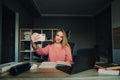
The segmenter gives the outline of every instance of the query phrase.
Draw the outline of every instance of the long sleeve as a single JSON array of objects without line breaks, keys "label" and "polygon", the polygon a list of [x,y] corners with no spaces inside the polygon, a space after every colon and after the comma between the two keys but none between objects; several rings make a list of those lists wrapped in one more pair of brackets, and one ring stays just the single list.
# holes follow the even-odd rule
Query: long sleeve
[{"label": "long sleeve", "polygon": [[42,48],[38,46],[35,47],[34,50],[38,55],[48,55],[49,53],[49,45],[45,46],[47,47]]},{"label": "long sleeve", "polygon": [[66,55],[66,62],[73,63],[72,56],[70,48],[66,47],[65,49]]},{"label": "long sleeve", "polygon": [[53,62],[59,61],[63,61],[71,63],[73,62],[72,59],[71,52],[70,48],[66,47],[64,48],[60,47],[56,47],[53,43],[52,45],[47,45],[46,47],[42,48],[41,48],[38,46],[37,46],[34,48],[35,52],[39,55],[48,55],[48,61]]}]

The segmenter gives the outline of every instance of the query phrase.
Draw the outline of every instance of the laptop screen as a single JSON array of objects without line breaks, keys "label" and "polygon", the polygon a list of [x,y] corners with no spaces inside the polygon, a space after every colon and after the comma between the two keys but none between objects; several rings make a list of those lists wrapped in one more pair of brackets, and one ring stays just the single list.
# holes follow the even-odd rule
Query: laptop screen
[{"label": "laptop screen", "polygon": [[75,73],[79,72],[93,68],[95,64],[96,60],[95,56],[94,49],[82,49],[78,50],[78,51],[76,55],[72,69],[72,73]]},{"label": "laptop screen", "polygon": [[73,74],[83,71],[93,68],[94,68],[95,63],[96,61],[94,51],[93,49],[81,49],[80,51],[79,49],[75,57],[74,64],[73,63],[72,67],[66,66],[57,66],[56,68],[60,70],[69,74]]}]

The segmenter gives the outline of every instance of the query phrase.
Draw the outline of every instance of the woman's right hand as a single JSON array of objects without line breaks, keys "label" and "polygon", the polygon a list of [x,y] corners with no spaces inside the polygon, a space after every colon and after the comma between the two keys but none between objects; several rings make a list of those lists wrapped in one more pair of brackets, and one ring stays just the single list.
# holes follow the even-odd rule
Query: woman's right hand
[{"label": "woman's right hand", "polygon": [[39,33],[34,33],[31,35],[31,39],[32,43],[38,42],[40,37],[39,38]]}]

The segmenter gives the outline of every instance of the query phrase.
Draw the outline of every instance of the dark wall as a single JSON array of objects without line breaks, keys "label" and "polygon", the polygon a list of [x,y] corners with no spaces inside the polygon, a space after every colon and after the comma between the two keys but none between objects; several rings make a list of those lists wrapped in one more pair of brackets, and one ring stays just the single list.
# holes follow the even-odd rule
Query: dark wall
[{"label": "dark wall", "polygon": [[71,36],[69,40],[71,42],[75,43],[75,51],[80,48],[89,48],[93,47],[96,43],[96,33],[95,35],[96,30],[95,32],[94,19],[91,17],[64,17],[58,16],[60,17],[43,17],[36,19],[35,18],[34,24],[34,28],[57,28],[61,27],[65,29],[65,31],[71,30]]},{"label": "dark wall", "polygon": [[19,3],[19,1],[15,0],[2,0],[2,5],[4,5],[9,8],[16,13],[17,11],[19,14],[19,26],[22,27],[27,27],[25,26],[29,27],[33,26],[33,19],[29,12],[27,12],[26,8]]},{"label": "dark wall", "polygon": [[96,15],[95,19],[96,27],[96,47],[99,49],[98,54],[99,56],[106,57],[110,63],[112,60],[112,26],[111,19],[112,21],[111,16],[111,6],[108,6],[107,8],[102,11],[102,12],[97,15]]},{"label": "dark wall", "polygon": [[[1,55],[3,54],[2,51],[4,50],[8,50],[4,48],[3,47],[1,43],[3,43],[5,42],[2,42],[3,36],[2,32],[3,33],[5,33],[4,30],[6,29],[2,30],[3,28],[3,26],[2,21],[3,23],[2,18],[3,14],[2,9],[3,11],[3,6],[4,6],[11,10],[14,14],[19,13],[19,24],[16,24],[20,27],[29,27],[33,26],[33,17],[31,17],[30,13],[26,11],[28,10],[24,9],[26,8],[24,7],[16,0],[0,0],[0,31],[1,29],[0,33],[0,64],[2,62],[1,59],[1,57],[5,57]],[[10,46],[9,51],[13,50],[12,51],[11,53],[15,54],[15,51],[14,53],[15,49],[14,47],[14,50],[10,49],[11,48],[15,46],[16,45],[10,45],[9,48]],[[14,41],[16,39],[14,38],[10,39],[9,40],[10,43]],[[9,32],[7,33],[11,33],[9,29],[9,26],[8,26],[5,28],[9,30],[6,30]],[[10,28],[14,30],[11,31],[15,30],[15,24],[12,25],[14,26]],[[15,35],[16,34],[18,33],[14,33],[14,37]],[[7,34],[3,35],[5,36],[7,36]],[[9,19],[10,21],[10,18]],[[9,55],[9,52],[8,53]]]},{"label": "dark wall", "polygon": [[2,40],[1,38],[2,42],[2,55],[1,53],[2,57],[1,56],[2,59],[2,63],[13,61],[15,60],[15,42],[14,44],[15,40],[15,13],[11,10],[5,6],[2,6],[2,32],[1,30],[2,34]]},{"label": "dark wall", "polygon": [[1,14],[2,8],[2,4],[0,0],[0,64],[1,62],[1,49],[2,51],[1,46],[1,35],[2,29],[1,31],[2,21],[2,12]]}]

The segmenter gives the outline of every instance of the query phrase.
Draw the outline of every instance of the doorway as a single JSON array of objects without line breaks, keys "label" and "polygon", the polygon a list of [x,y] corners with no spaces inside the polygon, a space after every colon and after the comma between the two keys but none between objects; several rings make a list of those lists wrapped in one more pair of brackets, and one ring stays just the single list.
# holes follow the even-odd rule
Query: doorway
[{"label": "doorway", "polygon": [[2,55],[1,59],[2,57],[1,61],[2,59],[1,63],[12,62],[10,61],[15,61],[15,13],[10,9],[4,5],[3,4],[2,11],[2,52],[1,57]]}]

